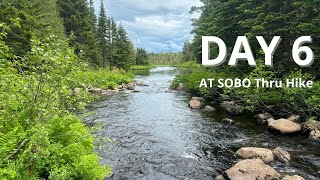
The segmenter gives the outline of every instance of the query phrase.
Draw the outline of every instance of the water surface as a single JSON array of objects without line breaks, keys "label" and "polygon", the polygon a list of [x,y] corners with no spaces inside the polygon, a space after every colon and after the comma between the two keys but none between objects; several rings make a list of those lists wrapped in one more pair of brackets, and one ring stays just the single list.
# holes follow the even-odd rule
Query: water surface
[{"label": "water surface", "polygon": [[[251,146],[272,148],[281,147],[289,151],[293,159],[290,166],[275,162],[271,165],[279,172],[285,174],[297,174],[309,179],[319,179],[320,171],[320,144],[300,135],[292,137],[275,135],[269,132],[263,127],[257,125],[251,114],[233,117],[229,116],[221,109],[214,113],[210,113],[188,109],[188,103],[191,95],[180,93],[166,93],[171,81],[178,72],[175,68],[160,67],[137,74],[137,80],[145,82],[149,87],[136,87],[142,92],[131,94],[118,94],[107,97],[91,105],[90,110],[97,113],[87,118],[87,124],[101,124],[102,128],[95,132],[99,139],[111,138],[111,142],[97,143],[97,148],[102,162],[112,165],[114,174],[111,179],[118,180],[122,179],[169,180],[184,179],[211,180],[222,171],[230,167],[239,160],[233,155],[240,147]],[[238,123],[233,127],[222,123],[222,119],[227,117],[235,119]]]}]

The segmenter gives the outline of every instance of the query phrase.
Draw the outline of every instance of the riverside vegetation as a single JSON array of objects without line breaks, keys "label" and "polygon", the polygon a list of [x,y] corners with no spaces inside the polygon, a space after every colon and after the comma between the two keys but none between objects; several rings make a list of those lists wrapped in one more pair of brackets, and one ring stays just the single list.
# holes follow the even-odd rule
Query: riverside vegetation
[{"label": "riverside vegetation", "polygon": [[[98,97],[89,93],[86,89],[94,87],[99,87],[105,89],[114,89],[119,85],[131,82],[134,76],[128,71],[133,63],[134,55],[133,47],[123,27],[117,25],[113,19],[105,16],[102,4],[98,25],[96,25],[92,1],[81,0],[59,1],[61,0],[35,1],[4,0],[0,2],[0,105],[0,179],[102,179],[110,175],[111,169],[108,165],[101,165],[94,147],[95,138],[92,134],[92,130],[84,124],[82,118],[79,114],[83,113],[87,104]],[[108,29],[107,33],[101,33],[104,28]],[[112,38],[112,43],[104,40]],[[112,45],[112,52],[108,51]],[[106,69],[107,64],[111,70]],[[102,56],[107,54],[111,56]]]},{"label": "riverside vegetation", "polygon": [[[266,1],[256,2],[235,0],[231,1],[209,0],[203,0],[203,7],[193,7],[191,12],[200,12],[201,16],[193,21],[194,28],[193,32],[195,36],[193,41],[185,43],[183,55],[185,62],[196,62],[201,63],[201,44],[202,36],[217,36],[224,40],[228,47],[233,47],[234,43],[238,36],[247,36],[249,40],[256,59],[258,59],[257,66],[253,67],[249,66],[246,61],[241,62],[237,67],[230,67],[226,65],[222,65],[218,67],[201,67],[190,64],[187,73],[182,74],[177,77],[172,86],[176,87],[182,82],[185,86],[186,90],[195,95],[202,96],[209,99],[233,100],[245,106],[246,110],[261,112],[267,111],[277,116],[289,116],[293,114],[297,114],[302,116],[305,121],[310,118],[319,119],[320,107],[319,56],[320,52],[319,31],[320,22],[318,17],[320,16],[319,5],[316,1]],[[304,80],[312,80],[314,83],[312,88],[226,88],[222,89],[217,87],[209,88],[199,88],[199,84],[203,78],[207,79],[212,78],[218,79],[223,78],[231,78],[250,79],[253,83],[255,78],[264,78],[267,80],[277,80],[285,82],[286,79],[300,78]],[[313,37],[313,43],[307,45],[314,51],[315,57],[313,65],[307,68],[302,68],[296,65],[293,60],[291,54],[291,47],[295,39],[302,35],[309,35]],[[274,67],[268,67],[263,64],[264,55],[259,44],[254,40],[257,35],[262,35],[269,43],[275,35],[282,36],[282,42],[274,56]],[[218,50],[216,45],[212,45],[210,49],[211,55],[217,54]],[[233,48],[228,48],[229,55]]]},{"label": "riverside vegetation", "polygon": [[[249,1],[233,0],[229,1],[215,0],[201,0],[204,6],[191,8],[191,12],[201,12],[200,17],[193,22],[194,28],[193,32],[194,38],[192,42],[186,42],[183,54],[184,60],[184,71],[171,83],[171,88],[179,90],[183,89],[195,96],[199,96],[203,98],[193,97],[189,103],[190,108],[200,109],[205,107],[204,98],[214,104],[220,104],[226,111],[234,116],[246,112],[259,114],[256,116],[258,124],[266,124],[269,130],[281,135],[304,134],[315,140],[320,140],[320,99],[319,62],[320,47],[319,38],[320,14],[318,2],[312,0],[304,1],[300,0],[292,1]],[[217,67],[207,67],[199,66],[201,62],[202,36],[216,36],[224,40],[228,47],[233,47],[238,36],[248,36],[254,55],[258,61],[256,66],[250,67],[246,61],[242,61],[235,68],[224,65]],[[281,179],[280,175],[272,168],[260,160],[264,155],[260,155],[262,149],[272,155],[271,150],[249,147],[245,147],[246,153],[240,157],[244,159],[259,158],[252,160],[243,160],[224,172],[221,176],[216,177],[216,179]],[[199,88],[200,80],[209,78],[220,79],[237,79],[249,79],[254,83],[256,78],[263,78],[267,80],[274,80],[283,81],[296,78],[313,81],[313,88],[257,88],[255,83],[251,88],[218,88],[216,84],[211,88]],[[309,44],[315,55],[315,60],[312,66],[303,68],[296,65],[291,56],[291,47],[296,39],[302,35],[313,36],[313,42]],[[283,40],[274,56],[274,66],[270,67],[264,65],[264,55],[260,46],[255,42],[255,36],[264,36],[269,43],[274,36],[282,36]],[[217,46],[213,45],[210,48],[210,54],[213,58],[219,52]],[[224,118],[223,122],[230,124],[236,124],[234,120]],[[304,179],[298,176],[289,176],[282,179]],[[206,105],[205,111],[208,107],[215,111],[212,107]],[[228,48],[229,55],[233,49]],[[266,169],[270,170],[266,174]]]}]

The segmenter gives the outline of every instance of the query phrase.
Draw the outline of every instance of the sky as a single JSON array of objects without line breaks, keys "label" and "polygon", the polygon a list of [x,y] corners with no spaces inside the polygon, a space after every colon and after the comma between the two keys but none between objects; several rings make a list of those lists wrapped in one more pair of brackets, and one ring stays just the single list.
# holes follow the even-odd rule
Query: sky
[{"label": "sky", "polygon": [[[192,36],[190,33],[192,29],[191,20],[193,18],[197,18],[200,14],[190,14],[189,11],[192,6],[200,6],[201,4],[200,0],[103,0],[107,12],[107,16],[113,16],[116,21],[124,26],[136,47],[142,47],[151,52],[181,52],[183,45],[186,40],[191,40]],[[100,1],[102,0],[94,0],[95,8],[99,13]]]}]

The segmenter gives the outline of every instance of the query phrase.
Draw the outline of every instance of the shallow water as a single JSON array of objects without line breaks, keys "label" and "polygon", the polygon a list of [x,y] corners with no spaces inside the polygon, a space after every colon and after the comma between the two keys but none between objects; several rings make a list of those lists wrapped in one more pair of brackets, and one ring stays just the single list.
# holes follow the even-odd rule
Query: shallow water
[{"label": "shallow water", "polygon": [[[142,92],[131,94],[118,94],[106,97],[91,105],[89,110],[97,113],[86,118],[86,123],[95,125],[100,124],[101,128],[95,131],[97,137],[103,141],[97,142],[97,150],[102,158],[101,162],[112,165],[114,174],[111,179],[152,179],[166,180],[177,179],[194,179],[201,180],[212,179],[222,171],[230,167],[240,159],[234,157],[235,151],[241,147],[250,146],[273,148],[280,147],[289,151],[293,159],[290,165],[286,165],[276,162],[270,165],[282,174],[297,174],[309,179],[320,179],[320,143],[310,140],[306,137],[300,136],[280,136],[272,134],[263,127],[257,125],[251,113],[241,116],[232,117],[228,115],[221,109],[214,113],[192,110],[187,107],[191,95],[179,93],[166,93],[172,79],[179,72],[173,68],[165,67],[160,67],[151,70],[138,73],[137,80],[145,82],[149,87],[136,87]],[[227,117],[235,119],[238,123],[234,126],[225,125],[220,121]],[[104,137],[109,137],[111,141],[106,141]]]}]

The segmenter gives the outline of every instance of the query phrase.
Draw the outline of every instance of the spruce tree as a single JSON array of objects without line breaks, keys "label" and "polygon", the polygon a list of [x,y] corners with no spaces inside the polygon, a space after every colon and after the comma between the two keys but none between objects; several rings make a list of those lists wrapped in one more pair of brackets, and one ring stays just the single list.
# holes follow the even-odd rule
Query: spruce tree
[{"label": "spruce tree", "polygon": [[97,35],[95,32],[94,19],[88,3],[86,0],[58,0],[58,4],[60,9],[60,14],[64,21],[65,33],[69,36],[73,36],[71,40],[70,44],[75,47],[75,51],[77,55],[82,56],[83,54],[83,58],[94,65],[99,66],[101,63],[101,50],[99,47],[97,39]]},{"label": "spruce tree", "polygon": [[115,44],[116,48],[115,58],[115,62],[114,62],[116,67],[121,69],[128,70],[129,70],[132,65],[133,61],[133,45],[130,40],[126,31],[122,25],[120,25],[117,31],[118,33]]},{"label": "spruce tree", "polygon": [[105,10],[103,2],[103,0],[101,0],[100,12],[99,15],[98,24],[98,28],[97,28],[99,44],[102,52],[102,61],[103,67],[106,67],[107,63],[107,42],[109,37],[108,36],[107,21],[108,21]]}]

